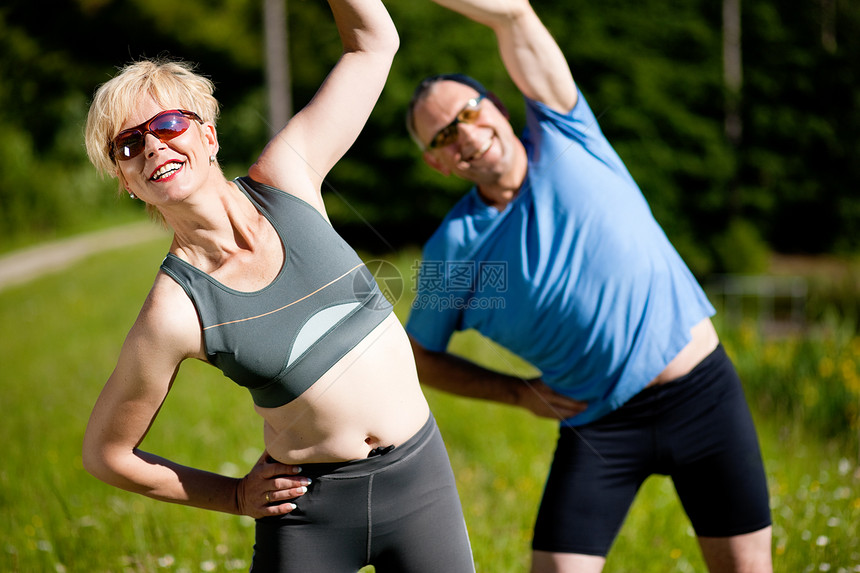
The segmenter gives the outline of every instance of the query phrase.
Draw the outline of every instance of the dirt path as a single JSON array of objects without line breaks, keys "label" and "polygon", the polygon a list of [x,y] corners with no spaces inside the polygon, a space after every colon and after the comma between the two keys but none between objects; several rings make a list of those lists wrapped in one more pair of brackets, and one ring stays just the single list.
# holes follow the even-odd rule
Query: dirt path
[{"label": "dirt path", "polygon": [[91,254],[132,245],[166,236],[166,232],[154,223],[147,221],[79,236],[22,249],[0,257],[0,290],[27,282],[42,275],[62,270]]},{"label": "dirt path", "polygon": [[[31,247],[0,256],[0,291],[12,286],[22,284],[45,274],[62,270],[82,259],[95,253],[127,246],[167,236],[167,232],[154,223],[147,221],[136,223]],[[844,260],[833,257],[822,256],[812,257],[774,255],[768,273],[775,275],[794,275],[807,277],[819,275],[828,276],[831,280],[844,278],[852,268],[857,269],[856,262],[853,267]]]}]

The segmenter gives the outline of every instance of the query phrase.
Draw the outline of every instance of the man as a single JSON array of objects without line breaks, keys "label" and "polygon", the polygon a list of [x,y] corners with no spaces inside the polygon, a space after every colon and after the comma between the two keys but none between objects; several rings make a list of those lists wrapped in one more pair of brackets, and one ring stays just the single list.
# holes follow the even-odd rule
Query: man
[{"label": "man", "polygon": [[[505,67],[526,101],[528,127],[518,140],[499,101],[474,79],[459,75],[436,76],[421,82],[410,105],[407,124],[428,165],[446,176],[452,174],[474,183],[473,189],[451,211],[425,247],[417,294],[408,325],[422,382],[457,394],[519,405],[539,415],[562,419],[557,447],[534,530],[532,572],[599,571],[641,483],[652,473],[670,475],[697,534],[709,570],[771,572],[771,526],[767,486],[756,435],[739,381],[711,323],[713,308],[653,217],[640,190],[604,136],[571,75],[562,52],[526,0],[434,0],[494,30]],[[445,352],[451,333],[471,327],[523,357],[541,370],[541,379],[527,381],[485,369]]]}]

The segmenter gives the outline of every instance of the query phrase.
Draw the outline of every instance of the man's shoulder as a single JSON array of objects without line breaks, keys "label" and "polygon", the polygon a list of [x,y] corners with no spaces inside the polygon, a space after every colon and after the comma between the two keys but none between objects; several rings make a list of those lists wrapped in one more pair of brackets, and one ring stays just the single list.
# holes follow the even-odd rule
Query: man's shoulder
[{"label": "man's shoulder", "polygon": [[474,200],[473,196],[475,192],[474,187],[458,200],[449,210],[442,220],[427,243],[434,242],[444,241],[455,239],[462,235],[464,226],[467,220],[474,215]]},{"label": "man's shoulder", "polygon": [[596,118],[587,100],[581,91],[577,90],[577,99],[572,109],[566,113],[554,109],[541,102],[524,97],[526,112],[526,128],[524,132],[524,139],[528,139],[530,132],[538,132],[548,129],[552,131],[559,131],[568,136],[581,132],[587,133],[591,130],[599,131]]},{"label": "man's shoulder", "polygon": [[449,213],[426,242],[423,249],[424,253],[424,258],[445,259],[450,258],[452,253],[458,251],[465,241],[465,237],[462,229],[461,220],[456,217],[451,217],[451,211]]}]

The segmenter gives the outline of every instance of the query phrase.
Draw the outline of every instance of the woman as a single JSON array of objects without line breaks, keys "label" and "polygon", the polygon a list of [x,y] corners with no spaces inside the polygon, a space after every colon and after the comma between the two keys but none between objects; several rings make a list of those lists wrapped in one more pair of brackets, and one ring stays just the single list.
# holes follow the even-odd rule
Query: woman
[{"label": "woman", "polygon": [[[379,96],[398,45],[396,29],[378,0],[329,0],[345,51],[311,102],[271,140],[245,177],[228,182],[215,160],[219,145],[214,123],[219,109],[209,81],[178,62],[142,61],[131,65],[98,89],[89,113],[86,136],[88,153],[96,168],[115,176],[130,196],[146,203],[175,232],[171,248],[92,413],[83,441],[86,470],[109,484],[156,499],[258,518],[252,571],[346,572],[372,563],[378,571],[473,571],[470,549],[450,466],[439,434],[419,386],[408,339],[367,269],[329,225],[320,191],[323,178],[355,140]],[[249,391],[264,422],[265,454],[252,471],[240,480],[187,467],[138,449],[166,397],[182,361],[191,358],[210,362]]]}]

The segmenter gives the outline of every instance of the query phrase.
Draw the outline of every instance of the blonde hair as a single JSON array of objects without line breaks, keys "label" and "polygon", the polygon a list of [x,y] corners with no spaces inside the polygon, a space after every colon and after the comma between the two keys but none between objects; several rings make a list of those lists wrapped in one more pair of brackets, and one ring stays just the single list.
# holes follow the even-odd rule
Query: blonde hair
[{"label": "blonde hair", "polygon": [[100,86],[96,91],[88,113],[85,132],[85,140],[88,157],[99,172],[111,176],[116,176],[116,166],[110,155],[111,140],[118,134],[123,123],[132,115],[142,96],[148,96],[166,108],[180,108],[197,113],[203,121],[215,124],[219,114],[219,104],[213,95],[214,85],[211,80],[196,73],[192,64],[182,61],[159,58],[140,60],[124,66],[117,75]]}]

